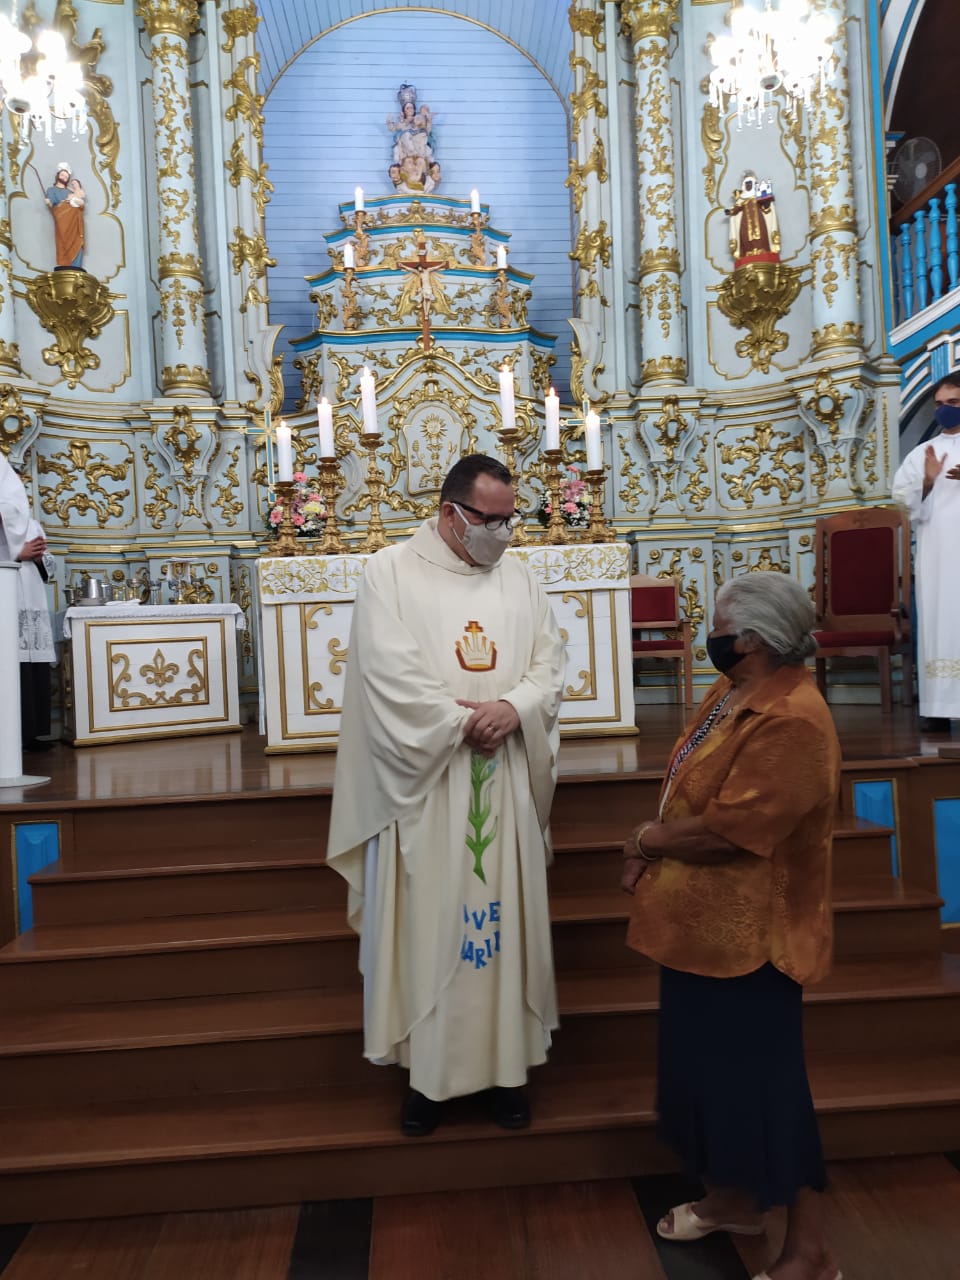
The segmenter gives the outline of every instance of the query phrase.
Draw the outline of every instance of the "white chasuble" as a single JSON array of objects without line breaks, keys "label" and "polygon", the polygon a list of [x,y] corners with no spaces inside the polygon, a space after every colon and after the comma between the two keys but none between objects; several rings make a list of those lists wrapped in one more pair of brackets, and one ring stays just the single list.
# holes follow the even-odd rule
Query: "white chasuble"
[{"label": "white chasuble", "polygon": [[960,533],[960,480],[947,479],[947,471],[960,465],[960,435],[940,434],[931,441],[937,457],[947,456],[944,468],[926,498],[922,498],[925,443],[911,450],[893,478],[893,498],[908,507],[916,532],[915,583],[917,606],[918,681],[921,716],[960,719],[960,603],[956,587],[956,570]]},{"label": "white chasuble", "polygon": [[[527,1067],[543,1061],[557,1019],[546,881],[549,846],[548,822],[555,781],[563,666],[562,640],[545,595],[521,562],[509,557],[493,567],[470,567],[445,545],[431,519],[409,540],[369,559],[353,616],[327,859],[349,882],[349,922],[361,934],[366,1058],[409,1066],[412,1086],[435,1100],[525,1081]],[[471,713],[455,700],[509,700],[520,717],[520,728],[488,759],[463,744],[463,729]]]}]

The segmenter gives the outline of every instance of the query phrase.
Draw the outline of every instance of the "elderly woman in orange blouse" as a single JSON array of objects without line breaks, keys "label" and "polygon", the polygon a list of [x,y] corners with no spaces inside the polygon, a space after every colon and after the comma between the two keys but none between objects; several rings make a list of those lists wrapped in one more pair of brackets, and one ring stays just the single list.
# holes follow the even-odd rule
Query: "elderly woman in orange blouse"
[{"label": "elderly woman in orange blouse", "polygon": [[662,966],[657,1106],[660,1136],[707,1187],[705,1198],[673,1208],[657,1225],[660,1236],[677,1241],[695,1240],[715,1231],[762,1234],[764,1211],[775,1205],[789,1205],[787,1234],[781,1255],[758,1280],[839,1280],[840,1272],[824,1241],[821,1203],[826,1180],[821,1145],[804,1063],[802,1032],[802,984],[823,978],[832,962],[832,920],[830,886],[832,825],[839,779],[840,749],[830,714],[803,662],[814,652],[814,611],[804,589],[780,573],[753,573],[729,581],[719,590],[707,652],[722,675],[706,695],[696,720],[674,748],[661,795],[659,820],[638,826],[625,845],[622,888],[634,895],[627,943]]}]

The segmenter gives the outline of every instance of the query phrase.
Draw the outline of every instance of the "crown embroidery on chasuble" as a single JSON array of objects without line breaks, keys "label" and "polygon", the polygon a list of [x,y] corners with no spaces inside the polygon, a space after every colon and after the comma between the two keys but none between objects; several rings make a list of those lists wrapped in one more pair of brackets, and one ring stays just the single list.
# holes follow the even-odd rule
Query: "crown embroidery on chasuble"
[{"label": "crown embroidery on chasuble", "polygon": [[483,629],[476,620],[470,620],[466,625],[464,635],[456,642],[455,649],[457,659],[462,669],[473,672],[483,672],[495,670],[497,658],[496,644],[483,633]]}]

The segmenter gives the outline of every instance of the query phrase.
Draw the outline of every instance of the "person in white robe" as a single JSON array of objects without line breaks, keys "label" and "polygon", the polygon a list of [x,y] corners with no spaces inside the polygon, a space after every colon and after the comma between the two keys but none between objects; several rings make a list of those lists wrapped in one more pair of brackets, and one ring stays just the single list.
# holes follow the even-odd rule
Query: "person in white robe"
[{"label": "person in white robe", "polygon": [[32,516],[29,501],[22,482],[4,454],[0,450],[0,560],[17,561],[22,565],[17,577],[18,622],[21,698],[21,728],[24,747],[29,750],[45,750],[52,744],[42,739],[50,730],[50,667],[56,658],[45,584],[55,567],[53,558],[48,551],[43,530]]},{"label": "person in white robe", "polygon": [[934,387],[935,415],[941,430],[934,439],[911,450],[895,474],[892,490],[894,499],[907,507],[916,533],[915,573],[917,606],[919,704],[925,730],[950,732],[950,721],[960,719],[960,611],[956,590],[956,567],[960,533],[960,371],[942,378]]},{"label": "person in white robe", "polygon": [[544,1062],[557,1017],[546,878],[550,851],[548,823],[555,783],[564,662],[561,635],[546,597],[520,558],[501,558],[517,521],[511,475],[497,460],[473,454],[456,463],[443,485],[438,516],[427,521],[409,541],[385,549],[368,560],[353,616],[336,770],[327,860],[349,883],[349,922],[360,935],[364,996],[364,1056],[377,1063],[399,1063],[410,1071],[410,1089],[402,1110],[402,1128],[409,1136],[429,1133],[437,1122],[442,1100],[488,1090],[494,1118],[505,1127],[523,1127],[530,1119],[523,1088],[529,1067]]}]

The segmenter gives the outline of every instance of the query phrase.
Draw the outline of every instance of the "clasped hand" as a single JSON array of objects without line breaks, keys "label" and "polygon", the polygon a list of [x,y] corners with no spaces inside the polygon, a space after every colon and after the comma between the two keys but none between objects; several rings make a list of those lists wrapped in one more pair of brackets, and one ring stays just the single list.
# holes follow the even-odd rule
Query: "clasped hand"
[{"label": "clasped hand", "polygon": [[46,539],[41,535],[38,536],[24,543],[19,558],[20,562],[27,561],[38,561],[42,560],[46,547]]},{"label": "clasped hand", "polygon": [[925,492],[929,490],[942,473],[946,478],[954,480],[960,479],[960,464],[945,470],[947,454],[938,455],[932,443],[928,444],[924,452],[924,478]]},{"label": "clasped hand", "polygon": [[477,702],[469,700],[457,699],[457,704],[472,712],[464,728],[464,741],[471,749],[491,758],[508,735],[519,727],[520,719],[516,709],[506,700]]}]

